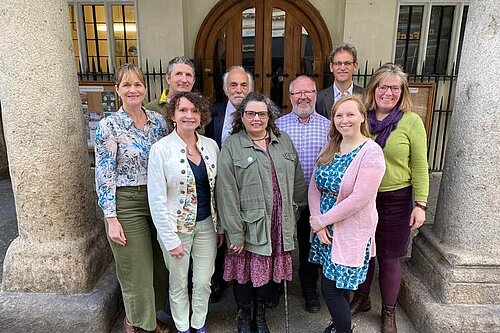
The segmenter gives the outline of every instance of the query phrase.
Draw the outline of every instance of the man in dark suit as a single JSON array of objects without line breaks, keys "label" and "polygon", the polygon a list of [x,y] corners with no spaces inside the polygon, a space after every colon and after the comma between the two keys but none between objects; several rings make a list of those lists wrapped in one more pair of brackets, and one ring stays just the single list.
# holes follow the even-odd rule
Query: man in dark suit
[{"label": "man in dark suit", "polygon": [[329,56],[329,68],[334,77],[334,83],[330,86],[318,93],[316,105],[316,112],[330,119],[331,109],[335,102],[343,96],[355,94],[362,95],[364,90],[363,88],[353,84],[353,74],[358,69],[357,56],[357,51],[355,47],[347,43],[342,43],[335,46]]},{"label": "man in dark suit", "polygon": [[[250,73],[246,72],[242,66],[232,66],[223,76],[223,89],[229,101],[214,104],[210,109],[212,118],[211,122],[205,127],[205,136],[214,139],[220,148],[231,133],[233,120],[232,116],[248,93],[253,90],[253,79]],[[225,244],[219,244],[215,265],[215,270],[212,279],[212,292],[210,298],[210,303],[216,303],[222,298],[223,292],[226,286],[226,282],[223,279]]]}]

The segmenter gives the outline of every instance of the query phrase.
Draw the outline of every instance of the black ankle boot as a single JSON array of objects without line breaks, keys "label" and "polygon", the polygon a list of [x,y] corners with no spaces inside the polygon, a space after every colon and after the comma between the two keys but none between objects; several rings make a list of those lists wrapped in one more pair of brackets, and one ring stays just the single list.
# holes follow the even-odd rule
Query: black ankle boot
[{"label": "black ankle boot", "polygon": [[251,316],[252,304],[239,304],[237,305],[238,309],[238,316],[237,314],[238,322],[238,333],[252,333],[251,324]]},{"label": "black ankle boot", "polygon": [[254,313],[254,330],[258,333],[270,333],[266,320],[266,304],[264,300],[260,298],[258,298],[255,304]]}]

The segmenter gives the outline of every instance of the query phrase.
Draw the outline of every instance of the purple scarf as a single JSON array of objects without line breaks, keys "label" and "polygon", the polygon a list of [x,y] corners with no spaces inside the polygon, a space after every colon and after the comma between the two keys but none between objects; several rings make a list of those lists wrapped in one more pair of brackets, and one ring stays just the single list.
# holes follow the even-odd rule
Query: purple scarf
[{"label": "purple scarf", "polygon": [[375,142],[379,144],[382,149],[385,147],[387,139],[393,130],[396,129],[398,122],[403,116],[403,112],[400,111],[399,106],[396,106],[384,119],[380,121],[376,119],[375,110],[370,110],[368,113],[368,120],[370,127],[370,131],[372,135],[377,135]]}]

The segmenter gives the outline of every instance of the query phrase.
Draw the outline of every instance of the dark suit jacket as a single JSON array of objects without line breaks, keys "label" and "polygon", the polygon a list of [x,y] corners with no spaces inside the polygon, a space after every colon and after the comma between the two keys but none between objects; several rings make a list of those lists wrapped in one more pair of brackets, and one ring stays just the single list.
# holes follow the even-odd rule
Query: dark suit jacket
[{"label": "dark suit jacket", "polygon": [[206,125],[205,130],[205,136],[209,137],[216,141],[217,145],[221,148],[221,144],[222,132],[224,123],[225,113],[228,101],[225,102],[217,103],[210,107],[210,110],[212,119],[210,123]]},{"label": "dark suit jacket", "polygon": [[[333,104],[334,104],[333,85],[332,85],[319,92],[317,96],[316,107],[316,112],[322,115],[328,119],[330,119],[330,115]],[[364,88],[353,84],[353,94],[362,95],[364,91]]]}]

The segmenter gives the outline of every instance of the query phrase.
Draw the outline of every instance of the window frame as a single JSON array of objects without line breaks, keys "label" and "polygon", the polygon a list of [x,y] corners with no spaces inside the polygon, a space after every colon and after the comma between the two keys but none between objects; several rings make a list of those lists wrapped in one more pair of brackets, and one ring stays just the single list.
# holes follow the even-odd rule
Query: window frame
[{"label": "window frame", "polygon": [[[394,61],[397,41],[397,35],[399,20],[399,15],[401,6],[424,6],[421,26],[418,56],[417,61],[416,74],[421,75],[423,71],[423,64],[426,60],[426,56],[431,16],[433,6],[453,6],[455,7],[448,54],[448,61],[446,67],[446,72],[447,74],[451,73],[457,60],[460,34],[464,9],[465,6],[470,6],[470,0],[441,0],[437,1],[427,0],[400,0],[396,10],[393,47],[393,56],[392,61]],[[437,74],[429,74],[433,76]]]},{"label": "window frame", "polygon": [[100,5],[104,6],[107,42],[108,57],[107,61],[108,69],[108,73],[113,74],[116,66],[115,61],[115,40],[114,35],[112,5],[134,5],[135,22],[137,30],[136,36],[137,44],[137,59],[139,67],[140,65],[140,39],[139,32],[138,11],[137,0],[68,0],[68,5],[72,5],[74,6],[77,29],[80,64],[80,70],[84,73],[89,72],[89,67],[86,43],[83,14],[83,6],[88,5]]}]

